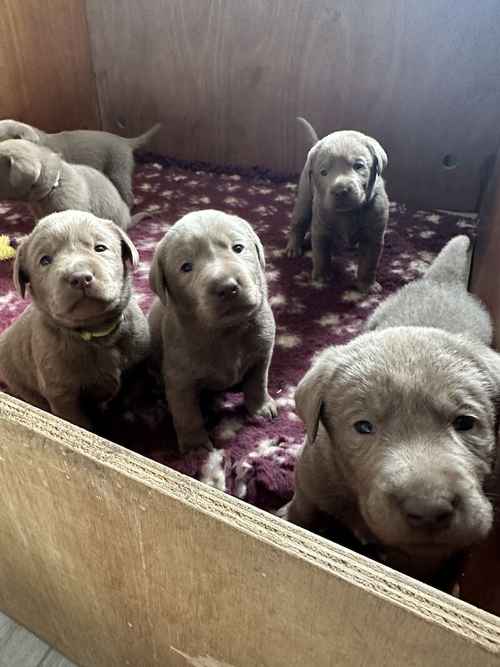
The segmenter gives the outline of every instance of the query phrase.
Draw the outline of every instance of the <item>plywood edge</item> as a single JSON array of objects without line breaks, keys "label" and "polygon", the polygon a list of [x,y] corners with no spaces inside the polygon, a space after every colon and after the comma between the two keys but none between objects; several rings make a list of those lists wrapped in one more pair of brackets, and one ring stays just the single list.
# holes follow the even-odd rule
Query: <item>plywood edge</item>
[{"label": "plywood edge", "polygon": [[493,653],[500,653],[500,619],[492,615],[416,581],[340,546],[293,525],[120,446],[72,425],[0,392],[0,437],[6,437],[6,428],[2,429],[2,421],[11,432],[13,427],[20,433],[15,442],[20,443],[24,440],[32,446],[33,434],[41,437],[41,443],[51,443],[67,451],[79,454],[99,466],[108,467],[153,489],[231,526],[235,529],[271,545],[330,573],[351,584],[459,635]]}]

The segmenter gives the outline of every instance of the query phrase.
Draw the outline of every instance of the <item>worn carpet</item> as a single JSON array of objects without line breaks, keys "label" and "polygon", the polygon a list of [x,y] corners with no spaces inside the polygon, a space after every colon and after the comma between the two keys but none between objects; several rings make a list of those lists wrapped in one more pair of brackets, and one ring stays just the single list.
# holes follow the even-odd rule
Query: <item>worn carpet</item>
[{"label": "worn carpet", "polygon": [[[294,412],[293,391],[316,353],[327,346],[346,342],[358,333],[365,319],[381,299],[404,283],[419,276],[447,240],[458,233],[474,234],[474,222],[461,216],[409,209],[402,203],[392,203],[390,220],[379,276],[384,294],[363,299],[349,287],[353,277],[354,265],[351,257],[345,257],[345,275],[326,289],[314,287],[310,282],[311,256],[291,260],[283,256],[295,192],[295,182],[274,179],[255,172],[242,172],[183,166],[160,158],[152,158],[138,166],[135,177],[135,211],[150,211],[152,218],[144,220],[130,233],[140,253],[141,261],[134,275],[134,283],[142,308],[147,311],[153,299],[148,283],[149,265],[155,246],[169,227],[182,215],[196,209],[213,208],[236,214],[248,220],[260,236],[266,250],[266,270],[271,302],[277,325],[276,347],[270,374],[270,392],[276,398],[280,411],[279,418],[272,422],[245,418],[240,395],[225,395],[209,418],[217,450],[213,453],[199,452],[183,458],[177,452],[172,426],[163,404],[161,392],[154,377],[142,368],[127,378],[120,398],[97,427],[98,432],[114,441],[265,509],[274,508],[291,497],[294,465],[303,439],[303,425]],[[15,293],[11,277],[12,262],[0,262],[0,332],[25,309],[26,303]],[[0,202],[0,232],[16,238],[30,231],[34,222],[26,206]]]}]

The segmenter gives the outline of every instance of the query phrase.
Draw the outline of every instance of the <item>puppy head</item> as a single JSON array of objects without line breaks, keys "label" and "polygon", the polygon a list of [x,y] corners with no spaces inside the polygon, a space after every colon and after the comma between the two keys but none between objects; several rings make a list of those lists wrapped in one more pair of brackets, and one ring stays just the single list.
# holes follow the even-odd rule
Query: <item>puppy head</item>
[{"label": "puppy head", "polygon": [[205,322],[209,326],[226,326],[246,319],[259,309],[267,295],[264,271],[264,254],[262,244],[249,224],[240,218],[217,211],[205,210],[188,214],[179,220],[168,232],[157,248],[154,256],[150,274],[150,285],[165,305],[168,300],[178,311]]},{"label": "puppy head", "polygon": [[296,392],[297,411],[307,426],[309,447],[326,447],[326,460],[330,457],[343,482],[349,486],[369,530],[384,546],[433,562],[441,562],[452,554],[484,538],[492,527],[492,507],[482,487],[492,471],[496,446],[496,404],[500,395],[500,357],[486,347],[434,329],[400,327],[363,335],[348,345],[327,350],[302,380]]},{"label": "puppy head", "polygon": [[304,168],[299,187],[299,196],[312,198],[313,189],[315,189],[320,200],[321,207],[326,211],[348,212],[358,209],[370,200],[376,183],[387,164],[387,156],[383,148],[375,139],[356,131],[340,131],[329,135],[318,142],[310,151]]},{"label": "puppy head", "polygon": [[66,211],[50,215],[40,220],[30,235],[22,244],[17,253],[14,265],[14,282],[19,293],[24,297],[27,284],[34,303],[57,324],[69,328],[80,328],[86,326],[96,326],[118,316],[126,306],[130,298],[131,288],[128,267],[137,265],[138,253],[128,236],[113,222],[100,219],[87,212]]},{"label": "puppy head", "polygon": [[40,136],[36,129],[27,124],[10,119],[0,121],[0,142],[11,139],[21,139],[33,142],[34,143],[40,143]]},{"label": "puppy head", "polygon": [[20,200],[29,199],[31,192],[41,177],[45,150],[28,141],[20,140],[8,140],[0,143],[0,195],[7,199]]}]

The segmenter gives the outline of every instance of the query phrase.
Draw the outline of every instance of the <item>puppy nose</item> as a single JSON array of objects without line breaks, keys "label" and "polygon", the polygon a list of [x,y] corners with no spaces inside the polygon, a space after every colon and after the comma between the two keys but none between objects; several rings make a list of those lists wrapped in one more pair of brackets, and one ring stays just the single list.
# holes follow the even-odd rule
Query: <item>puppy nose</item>
[{"label": "puppy nose", "polygon": [[332,187],[332,192],[337,200],[342,200],[344,199],[351,193],[352,189],[350,186],[346,185],[338,185],[333,188]]},{"label": "puppy nose", "polygon": [[406,520],[411,527],[418,529],[432,528],[443,529],[447,528],[450,524],[455,511],[456,500],[444,498],[430,498],[413,496],[402,500],[401,508]]},{"label": "puppy nose", "polygon": [[85,271],[80,272],[74,272],[68,276],[68,281],[71,286],[76,289],[80,289],[88,286],[94,281],[94,277],[91,272]]},{"label": "puppy nose", "polygon": [[215,291],[218,297],[222,299],[232,297],[238,294],[240,288],[237,282],[234,278],[229,278],[218,282],[215,287]]}]

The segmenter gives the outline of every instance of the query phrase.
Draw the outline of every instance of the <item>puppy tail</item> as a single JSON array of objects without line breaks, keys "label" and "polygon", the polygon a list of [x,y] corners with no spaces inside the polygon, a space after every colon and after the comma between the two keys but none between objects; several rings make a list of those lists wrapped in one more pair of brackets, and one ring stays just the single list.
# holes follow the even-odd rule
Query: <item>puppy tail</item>
[{"label": "puppy tail", "polygon": [[162,126],[162,123],[157,123],[147,131],[139,136],[132,138],[130,138],[127,140],[132,149],[135,150],[143,146],[148,143],[153,136],[159,131]]},{"label": "puppy tail", "polygon": [[472,244],[469,238],[464,235],[460,235],[453,238],[444,246],[427,271],[424,277],[425,280],[443,284],[459,284],[467,287],[472,251]]},{"label": "puppy tail", "polygon": [[131,216],[130,221],[126,228],[126,231],[130,230],[133,227],[144,219],[150,218],[152,217],[150,213],[145,211],[141,212],[139,212]]},{"label": "puppy tail", "polygon": [[300,116],[296,118],[300,125],[305,128],[308,140],[311,145],[312,146],[317,143],[319,139],[317,133],[309,122],[304,118]]}]

